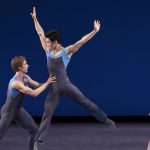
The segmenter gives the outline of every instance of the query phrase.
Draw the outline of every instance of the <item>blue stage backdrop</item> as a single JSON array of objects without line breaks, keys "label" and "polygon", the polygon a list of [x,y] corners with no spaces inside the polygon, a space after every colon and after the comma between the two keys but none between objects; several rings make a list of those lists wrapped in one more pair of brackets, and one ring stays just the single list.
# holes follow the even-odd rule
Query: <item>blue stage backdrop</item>
[{"label": "blue stage backdrop", "polygon": [[[43,0],[36,0],[37,16],[45,31],[55,28],[62,32],[62,43],[65,47],[75,42],[93,29],[93,23],[94,19],[99,19],[101,22],[101,28],[100,32],[77,52],[73,57],[67,69],[70,79],[82,92],[102,109],[111,116],[146,116],[150,110],[150,27],[150,1],[146,0],[142,1],[132,0],[113,0],[93,0],[85,1],[77,0],[73,1],[67,0],[59,1]],[[46,62],[46,57],[36,33],[30,13],[35,2],[31,0],[6,0],[0,1],[0,66],[1,70],[0,83],[0,106],[2,106],[6,99],[7,89],[8,83],[14,74],[10,66],[11,58],[17,55],[23,55],[27,57],[29,68],[29,75],[35,80],[42,82],[46,81],[48,76]],[[74,116],[91,115],[72,100],[63,96],[55,112],[55,115],[60,116]],[[35,98],[27,96],[25,97],[23,105],[33,116],[42,116],[44,100],[49,90],[47,90],[39,96]]]}]

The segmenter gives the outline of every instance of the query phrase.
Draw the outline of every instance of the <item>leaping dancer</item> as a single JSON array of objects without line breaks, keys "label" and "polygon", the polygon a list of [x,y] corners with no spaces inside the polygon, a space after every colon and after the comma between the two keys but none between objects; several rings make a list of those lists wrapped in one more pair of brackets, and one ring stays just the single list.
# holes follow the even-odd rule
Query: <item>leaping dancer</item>
[{"label": "leaping dancer", "polygon": [[35,138],[34,150],[38,150],[39,148],[39,143],[43,142],[44,139],[48,131],[48,130],[51,120],[53,113],[60,99],[60,95],[65,95],[69,97],[78,103],[88,111],[100,122],[102,122],[106,124],[111,128],[115,128],[115,122],[109,119],[107,116],[99,107],[86,97],[83,94],[78,88],[71,83],[67,75],[66,68],[71,59],[71,57],[74,53],[78,51],[81,46],[82,46],[92,38],[100,29],[100,21],[96,20],[94,22],[94,27],[92,31],[88,34],[84,36],[78,41],[77,42],[66,47],[61,46],[61,38],[60,33],[56,30],[51,30],[45,34],[44,31],[39,23],[37,18],[36,15],[36,10],[34,6],[32,14],[31,15],[34,21],[36,31],[39,36],[42,46],[45,52],[47,57],[47,61],[48,73],[51,74],[51,73],[57,77],[57,82],[53,84],[51,88],[50,89],[45,101],[45,108],[42,119],[39,129]]}]

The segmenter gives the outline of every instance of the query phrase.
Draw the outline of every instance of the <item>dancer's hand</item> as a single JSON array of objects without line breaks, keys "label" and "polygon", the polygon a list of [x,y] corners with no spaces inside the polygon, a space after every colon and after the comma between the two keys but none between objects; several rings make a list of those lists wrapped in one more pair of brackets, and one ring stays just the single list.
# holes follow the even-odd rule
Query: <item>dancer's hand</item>
[{"label": "dancer's hand", "polygon": [[56,77],[52,76],[52,74],[51,74],[48,79],[47,82],[49,84],[54,83],[52,82],[56,82]]},{"label": "dancer's hand", "polygon": [[33,17],[31,18],[35,19],[36,17],[36,9],[37,8],[33,7],[33,12],[29,14]]},{"label": "dancer's hand", "polygon": [[98,32],[100,29],[100,25],[101,25],[99,20],[95,20],[94,23],[94,31]]}]

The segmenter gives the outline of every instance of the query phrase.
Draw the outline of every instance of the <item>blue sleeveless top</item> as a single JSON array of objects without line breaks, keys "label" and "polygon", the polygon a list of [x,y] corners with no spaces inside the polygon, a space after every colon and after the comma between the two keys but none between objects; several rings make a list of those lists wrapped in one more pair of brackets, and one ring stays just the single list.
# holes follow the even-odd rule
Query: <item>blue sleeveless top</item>
[{"label": "blue sleeveless top", "polygon": [[62,57],[65,68],[67,68],[67,67],[69,63],[70,59],[67,55],[65,49],[62,49],[60,54],[56,55],[53,55],[50,50],[48,51],[46,55],[47,55],[47,59],[50,58],[56,59],[57,58]]},{"label": "blue sleeveless top", "polygon": [[[18,77],[14,76],[10,81],[8,87],[8,91],[13,98],[14,98],[21,92],[16,89],[11,87],[12,82],[15,81],[20,81],[20,79]],[[24,80],[24,84],[25,86],[29,86],[29,83],[27,75],[25,73]]]}]

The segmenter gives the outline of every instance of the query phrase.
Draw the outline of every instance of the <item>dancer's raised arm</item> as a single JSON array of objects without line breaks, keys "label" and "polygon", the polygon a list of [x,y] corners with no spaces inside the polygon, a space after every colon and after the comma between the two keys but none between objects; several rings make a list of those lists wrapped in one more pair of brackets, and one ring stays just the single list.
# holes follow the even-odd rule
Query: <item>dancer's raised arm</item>
[{"label": "dancer's raised arm", "polygon": [[70,54],[75,52],[82,46],[92,38],[100,29],[100,21],[96,20],[94,22],[94,28],[91,32],[84,36],[78,41],[75,43],[71,45],[66,48],[67,54],[70,55]]},{"label": "dancer's raised arm", "polygon": [[39,36],[42,46],[46,53],[49,49],[49,45],[47,40],[44,34],[44,30],[43,29],[39,23],[39,22],[36,16],[36,9],[37,8],[33,7],[33,11],[34,12],[30,13],[34,21],[35,28],[37,32],[37,33]]}]

